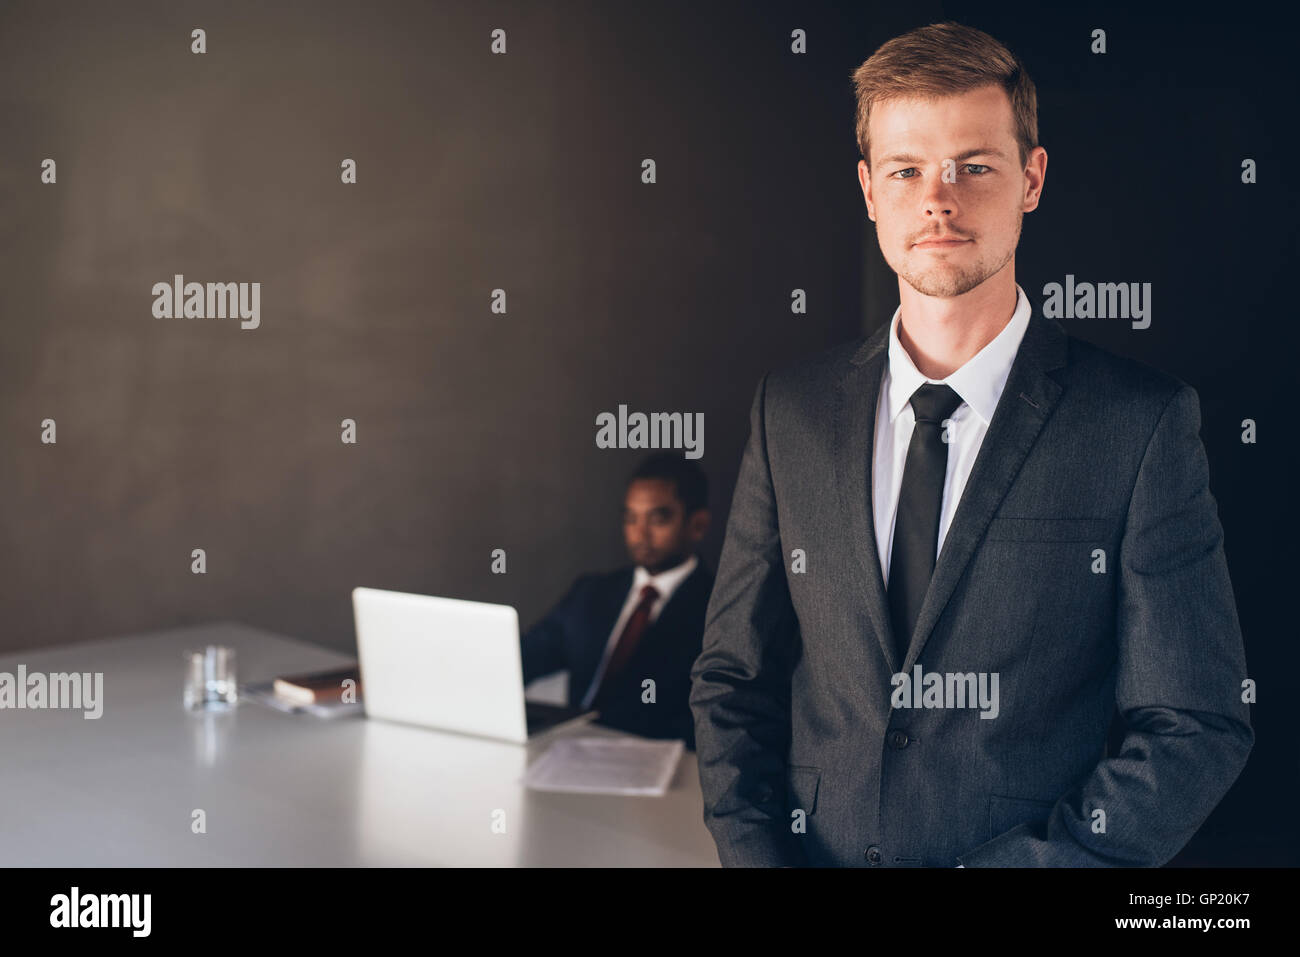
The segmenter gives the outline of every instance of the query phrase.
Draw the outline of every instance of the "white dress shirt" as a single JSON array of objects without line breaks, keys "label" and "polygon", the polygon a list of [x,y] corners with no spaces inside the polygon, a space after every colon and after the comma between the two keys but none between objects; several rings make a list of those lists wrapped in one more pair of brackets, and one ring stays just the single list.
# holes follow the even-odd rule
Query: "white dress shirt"
[{"label": "white dress shirt", "polygon": [[892,318],[888,347],[888,361],[878,398],[873,457],[873,512],[880,563],[886,586],[889,579],[891,546],[906,457],[916,418],[909,399],[924,382],[949,385],[963,401],[950,417],[948,452],[938,534],[936,561],[1000,396],[1032,312],[1024,290],[1017,284],[1017,304],[1005,327],[975,355],[944,379],[935,381],[920,374],[898,338],[901,304]]},{"label": "white dress shirt", "polygon": [[604,674],[606,666],[624,626],[640,602],[641,592],[646,584],[652,584],[659,594],[651,606],[649,622],[655,621],[675,590],[695,569],[698,563],[697,557],[693,554],[687,561],[653,576],[642,566],[636,565],[633,581],[621,611],[607,640],[602,658],[582,702],[583,710],[590,707]]}]

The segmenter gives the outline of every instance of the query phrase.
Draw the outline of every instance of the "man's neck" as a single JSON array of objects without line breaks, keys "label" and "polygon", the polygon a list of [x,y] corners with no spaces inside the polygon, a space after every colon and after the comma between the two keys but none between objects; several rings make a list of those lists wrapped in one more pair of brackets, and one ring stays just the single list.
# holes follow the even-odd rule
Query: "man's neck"
[{"label": "man's neck", "polygon": [[656,568],[650,568],[645,566],[641,566],[646,572],[652,576],[656,576],[680,567],[691,559],[692,555],[689,553],[672,562]]},{"label": "man's neck", "polygon": [[924,296],[900,279],[900,311],[898,339],[919,372],[930,379],[942,380],[966,363],[1005,328],[1016,308],[1017,296],[1013,273],[1004,269],[1005,277],[1000,273],[959,297],[946,299]]}]

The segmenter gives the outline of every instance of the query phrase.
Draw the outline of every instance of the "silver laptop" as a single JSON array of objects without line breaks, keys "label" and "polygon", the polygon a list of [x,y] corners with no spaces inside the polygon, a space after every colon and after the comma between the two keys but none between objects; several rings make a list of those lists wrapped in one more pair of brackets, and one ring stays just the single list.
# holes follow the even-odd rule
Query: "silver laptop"
[{"label": "silver laptop", "polygon": [[360,587],[352,592],[363,700],[368,717],[521,743],[529,737],[579,716],[580,710],[525,700],[517,612],[510,606]]}]

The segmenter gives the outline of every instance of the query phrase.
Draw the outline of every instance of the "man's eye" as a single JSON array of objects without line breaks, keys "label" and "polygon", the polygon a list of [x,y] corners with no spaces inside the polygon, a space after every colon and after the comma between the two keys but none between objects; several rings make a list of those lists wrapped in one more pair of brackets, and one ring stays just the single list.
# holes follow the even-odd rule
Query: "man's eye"
[{"label": "man's eye", "polygon": [[[972,171],[977,175],[984,175],[991,169],[987,166],[982,164],[963,164],[967,169]],[[914,173],[916,168],[908,168],[894,172],[892,176],[904,179],[916,178],[913,176],[900,176],[900,174],[907,173]]]}]

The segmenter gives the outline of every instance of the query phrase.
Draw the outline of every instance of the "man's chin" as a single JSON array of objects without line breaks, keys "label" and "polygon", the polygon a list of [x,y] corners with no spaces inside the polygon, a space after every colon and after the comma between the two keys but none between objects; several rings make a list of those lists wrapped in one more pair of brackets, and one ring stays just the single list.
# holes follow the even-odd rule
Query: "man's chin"
[{"label": "man's chin", "polygon": [[656,556],[654,560],[649,560],[637,556],[633,556],[633,562],[643,567],[653,575],[658,574],[671,568],[675,567],[685,560],[684,558],[671,558],[660,556]]},{"label": "man's chin", "polygon": [[923,274],[905,274],[903,278],[912,288],[922,295],[934,298],[956,298],[979,286],[988,276],[981,277],[942,271],[935,271]]}]

